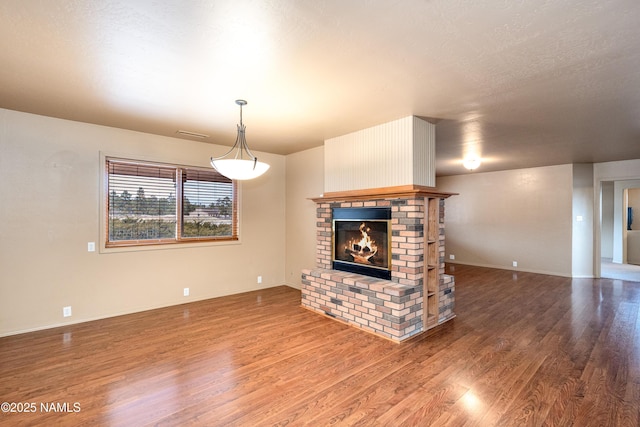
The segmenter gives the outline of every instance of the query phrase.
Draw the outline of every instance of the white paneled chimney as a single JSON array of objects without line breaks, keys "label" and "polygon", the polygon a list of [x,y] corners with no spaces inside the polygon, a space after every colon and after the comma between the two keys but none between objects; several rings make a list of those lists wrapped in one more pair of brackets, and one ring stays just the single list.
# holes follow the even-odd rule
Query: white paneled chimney
[{"label": "white paneled chimney", "polygon": [[326,140],[324,148],[325,159],[324,192],[330,192],[410,185],[435,187],[435,125],[414,116],[404,118],[331,139]]}]

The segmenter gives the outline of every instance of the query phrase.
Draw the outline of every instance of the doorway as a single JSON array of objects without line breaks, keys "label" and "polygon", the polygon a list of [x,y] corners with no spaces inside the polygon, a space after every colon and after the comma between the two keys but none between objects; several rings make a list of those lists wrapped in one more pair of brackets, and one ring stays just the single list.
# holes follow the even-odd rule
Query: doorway
[{"label": "doorway", "polygon": [[600,277],[607,278],[640,282],[640,267],[635,255],[640,249],[640,232],[640,184],[640,180],[621,180],[617,181],[602,181],[600,188],[600,252],[601,256],[600,263]]}]

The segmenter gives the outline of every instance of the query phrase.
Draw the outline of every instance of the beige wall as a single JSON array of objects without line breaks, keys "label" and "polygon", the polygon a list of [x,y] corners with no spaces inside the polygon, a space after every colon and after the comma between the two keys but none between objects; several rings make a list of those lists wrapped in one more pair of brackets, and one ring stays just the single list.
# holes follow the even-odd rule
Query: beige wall
[{"label": "beige wall", "polygon": [[[450,254],[455,254],[455,262],[492,267],[527,271],[566,276],[572,276],[572,165],[556,166],[442,177],[437,178],[437,188],[441,191],[460,193],[447,199],[445,211],[446,235],[446,261],[450,262]],[[513,260],[518,262],[518,268],[511,267]]]},{"label": "beige wall", "polygon": [[594,201],[593,178],[593,164],[573,164],[573,188],[572,207],[573,211],[572,242],[572,277],[585,277],[589,278],[593,277],[594,271],[594,261],[593,250],[594,234],[593,207]]},{"label": "beige wall", "polygon": [[[223,154],[229,147],[218,146],[39,116],[0,109],[0,223],[0,335],[49,327],[280,285],[285,282],[285,156],[261,153],[260,158],[271,165],[270,171],[261,178],[241,184],[241,242],[237,244],[202,245],[115,253],[87,252],[87,242],[100,242],[100,159],[101,153],[197,166],[208,166],[209,156]],[[62,318],[62,306],[72,306],[73,317]],[[183,287],[190,287],[191,297],[182,297]],[[257,275],[263,276],[263,284],[257,284]]]},{"label": "beige wall", "polygon": [[314,268],[316,264],[316,204],[308,198],[319,197],[323,192],[324,161],[323,146],[290,155],[286,157],[286,250],[286,284],[299,289],[301,285],[301,270],[307,268]]},{"label": "beige wall", "polygon": [[611,259],[613,256],[614,212],[614,183],[611,181],[602,182],[602,191],[600,204],[601,206],[601,246],[601,257]]}]

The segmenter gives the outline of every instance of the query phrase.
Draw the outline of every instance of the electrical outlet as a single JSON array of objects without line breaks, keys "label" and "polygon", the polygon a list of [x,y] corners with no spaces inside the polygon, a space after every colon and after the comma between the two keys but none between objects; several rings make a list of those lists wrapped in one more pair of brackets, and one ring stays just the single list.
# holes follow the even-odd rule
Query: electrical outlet
[{"label": "electrical outlet", "polygon": [[184,288],[183,291],[183,296],[185,296],[185,297],[190,295],[190,289],[188,288]]},{"label": "electrical outlet", "polygon": [[514,266],[512,267],[518,267],[518,263],[517,261],[513,261],[512,265]]},{"label": "electrical outlet", "polygon": [[257,279],[257,283],[260,284],[262,283],[262,276],[258,276]]},{"label": "electrical outlet", "polygon": [[450,260],[455,260],[455,256],[454,254],[450,254],[449,257]]},{"label": "electrical outlet", "polygon": [[70,306],[66,306],[64,307],[63,308],[63,317],[68,317],[72,316],[72,307]]},{"label": "electrical outlet", "polygon": [[95,242],[88,242],[87,247],[88,252],[95,252]]}]

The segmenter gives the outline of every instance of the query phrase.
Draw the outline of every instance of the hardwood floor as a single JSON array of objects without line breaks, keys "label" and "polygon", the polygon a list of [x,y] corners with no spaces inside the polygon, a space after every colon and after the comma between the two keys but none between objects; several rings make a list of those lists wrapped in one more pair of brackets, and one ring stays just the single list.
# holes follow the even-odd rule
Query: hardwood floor
[{"label": "hardwood floor", "polygon": [[281,287],[0,339],[0,402],[16,402],[11,409],[36,409],[31,413],[0,413],[0,425],[172,426],[353,425],[410,426],[638,426],[640,422],[640,283],[615,280],[576,279],[449,264],[446,272],[456,276],[456,319],[427,335],[399,345],[300,308],[300,291]]}]

